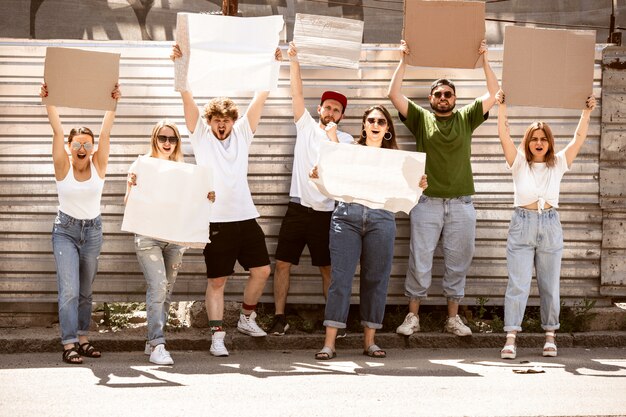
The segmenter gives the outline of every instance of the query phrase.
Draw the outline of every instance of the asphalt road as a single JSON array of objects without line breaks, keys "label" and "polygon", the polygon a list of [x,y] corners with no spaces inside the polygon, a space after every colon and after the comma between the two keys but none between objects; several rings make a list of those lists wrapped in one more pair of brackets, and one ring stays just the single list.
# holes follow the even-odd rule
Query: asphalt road
[{"label": "asphalt road", "polygon": [[626,348],[561,348],[557,358],[541,358],[539,349],[521,348],[515,361],[500,360],[496,349],[390,349],[386,359],[370,359],[357,350],[341,350],[333,361],[315,361],[312,351],[234,351],[229,358],[214,358],[204,351],[172,352],[175,363],[173,367],[151,365],[141,352],[108,353],[101,359],[86,359],[83,366],[70,366],[61,362],[61,353],[0,354],[0,416],[9,416],[354,416],[533,416],[626,415]]}]

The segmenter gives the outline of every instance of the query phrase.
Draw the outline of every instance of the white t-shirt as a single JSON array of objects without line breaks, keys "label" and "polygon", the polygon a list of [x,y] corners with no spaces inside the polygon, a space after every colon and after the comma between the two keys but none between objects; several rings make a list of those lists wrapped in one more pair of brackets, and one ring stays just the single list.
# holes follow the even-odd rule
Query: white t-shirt
[{"label": "white t-shirt", "polygon": [[560,183],[563,176],[569,169],[565,155],[563,150],[556,154],[556,162],[555,166],[550,168],[544,163],[538,163],[534,162],[530,167],[527,161],[523,151],[518,150],[516,157],[512,166],[508,167],[512,172],[514,184],[514,206],[525,206],[537,202],[540,210],[544,210],[546,202],[553,207],[558,208],[560,187]]},{"label": "white t-shirt", "polygon": [[[320,142],[330,140],[324,129],[319,128],[319,122],[315,121],[306,109],[303,114],[296,123],[297,137],[294,152],[294,158],[290,191],[290,197],[299,199],[302,205],[318,211],[334,211],[335,201],[326,197],[317,190],[309,181],[309,174],[314,165],[318,164]],[[337,131],[337,135],[341,143],[352,143],[354,140],[352,136],[344,132]]]},{"label": "white t-shirt", "polygon": [[198,122],[190,138],[197,165],[210,167],[213,171],[213,177],[216,199],[213,205],[210,218],[210,222],[230,222],[246,220],[259,217],[259,214],[254,205],[247,180],[249,147],[253,138],[253,134],[246,114],[236,121],[229,137],[230,143],[228,147],[224,147],[214,135],[209,125],[204,121],[204,117],[198,117]]},{"label": "white t-shirt", "polygon": [[90,220],[98,217],[101,213],[101,199],[104,183],[104,179],[100,178],[92,160],[90,162],[90,179],[80,182],[75,179],[72,165],[70,164],[68,172],[65,178],[60,181],[56,180],[59,203],[58,210],[76,219],[83,220]]}]

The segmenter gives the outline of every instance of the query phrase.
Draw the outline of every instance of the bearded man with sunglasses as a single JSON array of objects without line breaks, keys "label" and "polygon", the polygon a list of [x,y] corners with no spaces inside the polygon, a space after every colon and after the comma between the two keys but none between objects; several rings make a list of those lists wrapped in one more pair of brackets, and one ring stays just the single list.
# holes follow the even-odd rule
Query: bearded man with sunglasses
[{"label": "bearded man with sunglasses", "polygon": [[444,330],[459,336],[470,336],[472,331],[458,317],[459,304],[464,295],[466,278],[474,253],[476,214],[471,197],[475,193],[470,159],[471,153],[471,138],[473,131],[487,119],[499,88],[498,80],[489,64],[486,43],[482,41],[478,53],[483,56],[483,66],[488,92],[456,111],[456,91],[454,83],[447,79],[438,79],[433,83],[428,97],[432,112],[420,107],[401,93],[401,87],[406,67],[405,57],[411,52],[403,39],[400,46],[401,59],[390,83],[388,94],[400,117],[416,139],[416,150],[427,154],[425,169],[429,185],[410,214],[411,231],[409,264],[405,284],[405,294],[409,299],[409,313],[395,332],[408,336],[419,330],[418,312],[421,301],[427,297],[427,293],[432,281],[432,266],[434,252],[441,238],[444,260],[443,293],[447,300],[448,316]]}]

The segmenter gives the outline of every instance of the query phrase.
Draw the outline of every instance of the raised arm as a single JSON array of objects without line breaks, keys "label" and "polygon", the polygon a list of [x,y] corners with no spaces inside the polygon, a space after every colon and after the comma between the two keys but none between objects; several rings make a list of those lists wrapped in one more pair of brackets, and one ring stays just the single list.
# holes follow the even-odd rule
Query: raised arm
[{"label": "raised arm", "polygon": [[592,94],[586,101],[586,107],[582,112],[574,137],[566,147],[565,150],[565,154],[568,166],[572,166],[571,165],[578,154],[587,136],[591,112],[595,109],[596,103],[596,98]]},{"label": "raised arm", "polygon": [[294,117],[294,121],[298,121],[302,116],[305,110],[305,105],[301,75],[300,65],[297,56],[297,50],[294,42],[290,42],[288,51],[288,55],[290,60],[290,85],[292,100],[292,106]]},{"label": "raised arm", "polygon": [[[258,126],[265,101],[269,95],[269,91],[262,91],[260,92],[256,92],[247,110],[246,115],[251,129],[254,134]],[[275,58],[278,62],[282,60],[282,54],[279,48],[276,48],[275,53]]]},{"label": "raised arm", "polygon": [[[98,142],[98,147],[96,153],[95,151],[92,158],[95,167],[101,178],[104,178],[110,152],[110,135],[115,117],[115,111],[107,111],[105,114],[100,131]],[[121,92],[119,88],[119,84],[116,84],[114,89],[111,93],[111,97],[117,101],[121,96]]]},{"label": "raised arm", "polygon": [[[46,109],[49,121],[53,131],[52,154],[56,180],[64,179],[70,167],[69,157],[65,147],[63,127],[56,106],[52,105],[46,105]],[[40,97],[43,98],[48,96],[47,85],[43,82],[40,89]]]},{"label": "raised arm", "polygon": [[[182,91],[180,92],[182,100],[183,100],[184,114],[186,126],[189,132],[193,133],[196,127],[200,113],[198,108],[193,98],[193,93],[190,90],[186,91]],[[172,51],[170,57],[172,61],[182,57],[182,52],[177,44],[172,47]]]},{"label": "raised arm", "polygon": [[503,91],[499,90],[496,95],[496,100],[499,104],[498,113],[498,133],[499,137],[506,161],[509,166],[512,166],[517,155],[517,150],[513,141],[510,136],[508,120],[506,112],[505,95]]},{"label": "raised arm", "polygon": [[401,88],[405,72],[406,66],[405,58],[410,52],[409,48],[405,41],[401,40],[400,46],[401,58],[391,80],[387,94],[392,103],[402,117],[407,117],[408,111],[408,98],[401,93]]},{"label": "raised arm", "polygon": [[490,65],[488,57],[488,49],[485,39],[481,43],[479,50],[479,54],[483,56],[483,68],[486,80],[488,92],[481,96],[483,114],[487,114],[496,102],[496,95],[500,88],[496,75]]}]

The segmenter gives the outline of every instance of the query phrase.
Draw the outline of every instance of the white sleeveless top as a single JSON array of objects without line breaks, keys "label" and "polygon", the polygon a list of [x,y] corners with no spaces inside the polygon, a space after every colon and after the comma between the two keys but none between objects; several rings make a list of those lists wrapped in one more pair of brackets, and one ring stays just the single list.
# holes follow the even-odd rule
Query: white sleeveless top
[{"label": "white sleeveless top", "polygon": [[91,175],[90,179],[82,182],[77,181],[74,177],[71,163],[68,173],[64,179],[60,181],[56,181],[59,203],[58,210],[76,219],[83,220],[93,219],[97,217],[101,214],[101,209],[100,205],[104,182],[104,179],[100,178],[92,161],[90,161]]}]

